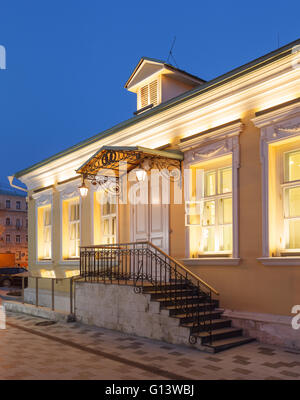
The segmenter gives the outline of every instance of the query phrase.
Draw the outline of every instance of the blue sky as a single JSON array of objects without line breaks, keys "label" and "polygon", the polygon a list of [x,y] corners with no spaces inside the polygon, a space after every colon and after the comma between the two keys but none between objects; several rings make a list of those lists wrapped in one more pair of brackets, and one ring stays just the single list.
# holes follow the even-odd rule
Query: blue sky
[{"label": "blue sky", "polygon": [[247,62],[278,48],[278,33],[280,46],[300,38],[300,1],[262,1],[253,0],[249,3],[238,1],[155,1],[147,2],[143,1],[57,0],[0,0],[0,45],[5,46],[7,53],[7,70],[0,70],[0,123],[1,135],[0,182],[5,182],[5,177],[95,134],[123,120],[130,118],[136,106],[135,95],[126,91],[123,86],[141,56],[146,56],[166,60],[174,35],[176,39],[174,54],[179,68],[209,80]]}]

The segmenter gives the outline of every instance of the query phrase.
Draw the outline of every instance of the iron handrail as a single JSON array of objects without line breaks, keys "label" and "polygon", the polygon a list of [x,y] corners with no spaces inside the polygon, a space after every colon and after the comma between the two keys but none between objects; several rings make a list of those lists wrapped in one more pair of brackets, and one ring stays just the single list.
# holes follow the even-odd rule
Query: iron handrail
[{"label": "iron handrail", "polygon": [[143,241],[139,242],[129,242],[125,243],[107,244],[96,245],[86,246],[80,246],[81,250],[83,248],[109,248],[122,246],[135,245],[137,244],[142,245],[142,244],[151,246],[163,255],[176,264],[195,279],[212,292],[216,295],[219,295],[219,292],[198,276],[191,271],[184,265],[180,262],[171,256],[166,253],[158,247],[151,242],[149,241]]}]

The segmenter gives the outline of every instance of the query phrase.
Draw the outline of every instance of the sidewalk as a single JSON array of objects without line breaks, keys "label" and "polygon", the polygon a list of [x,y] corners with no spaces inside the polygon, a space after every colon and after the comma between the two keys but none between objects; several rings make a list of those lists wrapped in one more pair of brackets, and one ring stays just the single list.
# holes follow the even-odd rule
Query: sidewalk
[{"label": "sidewalk", "polygon": [[38,322],[46,322],[46,320],[22,314],[7,312],[7,330],[0,330],[0,379],[131,379],[194,379],[198,380],[225,379],[268,379],[300,379],[300,354],[290,352],[272,346],[262,345],[256,342],[212,355],[188,348],[140,338],[105,329],[92,327],[76,323],[57,322],[53,325],[45,326],[36,326]]}]

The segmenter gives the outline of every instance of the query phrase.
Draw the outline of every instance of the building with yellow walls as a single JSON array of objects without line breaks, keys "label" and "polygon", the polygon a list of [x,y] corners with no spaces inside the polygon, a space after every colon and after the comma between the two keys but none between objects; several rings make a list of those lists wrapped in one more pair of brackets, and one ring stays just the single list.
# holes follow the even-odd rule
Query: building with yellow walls
[{"label": "building with yellow walls", "polygon": [[[300,39],[208,82],[187,73],[159,60],[142,58],[124,87],[137,94],[137,110],[132,118],[14,175],[28,187],[29,203],[29,266],[32,276],[39,276],[39,301],[41,305],[51,305],[51,278],[55,278],[56,303],[58,308],[68,310],[69,278],[80,272],[80,246],[131,243],[149,241],[180,262],[190,271],[219,292],[220,305],[235,324],[262,341],[300,348],[300,333],[291,327],[292,308],[300,302]],[[155,206],[150,204],[134,205],[115,196],[115,200],[103,202],[99,198],[113,196],[95,184],[96,176],[110,176],[109,169],[93,177],[92,166],[99,155],[109,157],[114,151],[141,159],[165,161],[162,169],[177,163],[181,173],[179,180],[172,179],[168,191],[169,201],[161,201],[166,187],[158,187]],[[135,163],[134,168],[124,174],[128,180],[127,196],[132,186],[138,182],[136,170],[144,169],[142,163]],[[35,302],[35,279],[31,278],[25,295],[28,302]],[[79,188],[83,182],[88,194],[82,198]],[[151,174],[151,167],[145,168],[147,177]]]}]

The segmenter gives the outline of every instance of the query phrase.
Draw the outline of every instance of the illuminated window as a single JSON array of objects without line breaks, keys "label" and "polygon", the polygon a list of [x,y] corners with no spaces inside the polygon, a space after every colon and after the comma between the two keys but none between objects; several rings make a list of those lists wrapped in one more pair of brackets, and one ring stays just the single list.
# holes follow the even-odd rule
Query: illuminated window
[{"label": "illuminated window", "polygon": [[285,248],[291,250],[300,250],[300,149],[298,150],[289,152],[284,154],[284,183],[283,187],[284,221],[284,230]]},{"label": "illuminated window", "polygon": [[80,208],[79,199],[75,199],[77,200],[70,201],[69,206],[69,257],[73,258],[75,257],[79,257],[80,235]]},{"label": "illuminated window", "polygon": [[112,204],[112,203],[107,202],[103,204],[102,205],[101,226],[103,241],[103,243],[108,244],[112,244],[116,243],[116,204]]},{"label": "illuminated window", "polygon": [[214,164],[210,163],[209,165],[201,164],[192,168],[191,200],[186,202],[186,225],[189,226],[190,236],[190,257],[201,257],[202,255],[227,254],[232,254],[233,242],[233,233],[232,226],[233,220],[232,197],[232,170],[231,166],[227,165],[222,166],[222,162],[218,162],[218,166],[214,168]]},{"label": "illuminated window", "polygon": [[100,191],[95,193],[94,218],[94,238],[95,244],[112,244],[116,243],[117,233],[117,208],[116,199],[108,194],[104,191]]},{"label": "illuminated window", "polygon": [[52,214],[51,205],[46,205],[48,206],[38,207],[38,259],[40,260],[47,259],[51,259],[52,255]]}]

